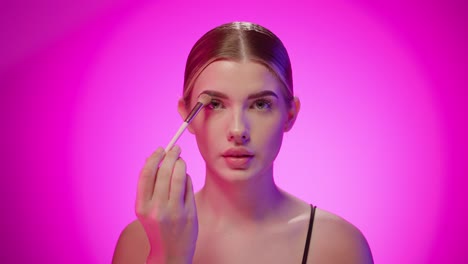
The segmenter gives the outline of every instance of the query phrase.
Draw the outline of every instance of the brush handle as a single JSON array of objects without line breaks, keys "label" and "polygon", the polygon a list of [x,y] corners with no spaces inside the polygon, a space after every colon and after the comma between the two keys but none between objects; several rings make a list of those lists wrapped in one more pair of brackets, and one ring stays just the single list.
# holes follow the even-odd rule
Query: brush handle
[{"label": "brush handle", "polygon": [[176,142],[180,137],[185,130],[189,124],[187,122],[183,122],[181,126],[179,128],[177,132],[169,143],[165,149],[166,154],[172,147],[173,147]]},{"label": "brush handle", "polygon": [[198,114],[199,111],[203,108],[204,104],[200,102],[197,102],[197,104],[195,106],[186,118],[185,121],[185,122],[190,123],[194,117]]}]

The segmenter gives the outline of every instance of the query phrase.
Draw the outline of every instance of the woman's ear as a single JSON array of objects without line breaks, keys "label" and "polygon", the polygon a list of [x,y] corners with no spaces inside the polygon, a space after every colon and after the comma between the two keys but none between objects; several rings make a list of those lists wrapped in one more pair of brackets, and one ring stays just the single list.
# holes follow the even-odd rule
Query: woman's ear
[{"label": "woman's ear", "polygon": [[[187,106],[184,99],[182,97],[178,102],[178,111],[183,121],[184,121],[186,117],[187,117],[189,113],[188,112],[188,107],[190,106]],[[190,133],[194,134],[194,132],[192,127],[189,123],[189,126],[187,128],[190,132]]]},{"label": "woman's ear", "polygon": [[284,132],[288,132],[293,126],[295,122],[299,112],[301,106],[299,98],[295,97],[294,97],[293,101],[288,111],[288,114],[284,129]]}]

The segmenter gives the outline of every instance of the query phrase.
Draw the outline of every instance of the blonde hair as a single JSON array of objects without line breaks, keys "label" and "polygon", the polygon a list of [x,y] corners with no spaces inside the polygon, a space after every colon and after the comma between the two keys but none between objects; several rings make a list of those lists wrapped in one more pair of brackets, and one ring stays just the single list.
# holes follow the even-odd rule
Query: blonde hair
[{"label": "blonde hair", "polygon": [[269,30],[260,25],[248,22],[233,22],[221,25],[209,31],[200,38],[195,44],[191,50],[187,59],[184,77],[184,83],[183,98],[187,106],[190,104],[191,91],[197,78],[206,67],[211,63],[218,60],[233,60],[237,61],[250,60],[260,63],[267,67],[278,79],[284,87],[283,92],[286,102],[290,106],[294,98],[293,91],[292,69],[289,57],[286,49],[280,39]]}]

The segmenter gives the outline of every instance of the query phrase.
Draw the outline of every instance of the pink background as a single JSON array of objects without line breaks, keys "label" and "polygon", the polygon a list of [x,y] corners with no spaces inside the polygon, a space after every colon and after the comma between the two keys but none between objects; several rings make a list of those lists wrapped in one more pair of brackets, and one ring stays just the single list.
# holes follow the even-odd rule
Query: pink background
[{"label": "pink background", "polygon": [[[120,231],[134,218],[133,207],[138,173],[146,157],[158,146],[165,146],[181,123],[175,105],[181,94],[185,60],[192,45],[204,32],[224,22],[244,20],[260,23],[275,32],[287,46],[293,63],[295,90],[303,106],[296,125],[287,135],[276,164],[276,180],[280,186],[305,200],[342,216],[360,228],[369,241],[376,263],[466,263],[467,229],[466,187],[467,183],[466,70],[467,7],[460,1],[320,1],[231,1],[200,1],[196,4],[183,1],[70,1],[47,0],[39,2],[21,1],[0,4],[0,73],[2,129],[1,240],[0,263],[109,263]],[[193,137],[188,132],[179,141],[197,190],[202,186],[204,167]]]}]

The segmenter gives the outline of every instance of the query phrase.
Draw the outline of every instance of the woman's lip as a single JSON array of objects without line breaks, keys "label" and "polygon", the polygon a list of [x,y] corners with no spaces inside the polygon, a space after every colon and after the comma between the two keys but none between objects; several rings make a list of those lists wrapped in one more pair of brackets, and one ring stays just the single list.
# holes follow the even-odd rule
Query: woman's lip
[{"label": "woman's lip", "polygon": [[253,158],[253,156],[223,156],[224,159],[228,167],[232,169],[247,169],[250,165],[250,163]]},{"label": "woman's lip", "polygon": [[222,153],[222,156],[225,157],[240,157],[249,156],[249,157],[253,156],[253,152],[243,147],[236,147],[238,148],[233,148],[229,149]]},{"label": "woman's lip", "polygon": [[253,157],[253,155],[221,155],[224,157],[239,158],[246,158]]}]

